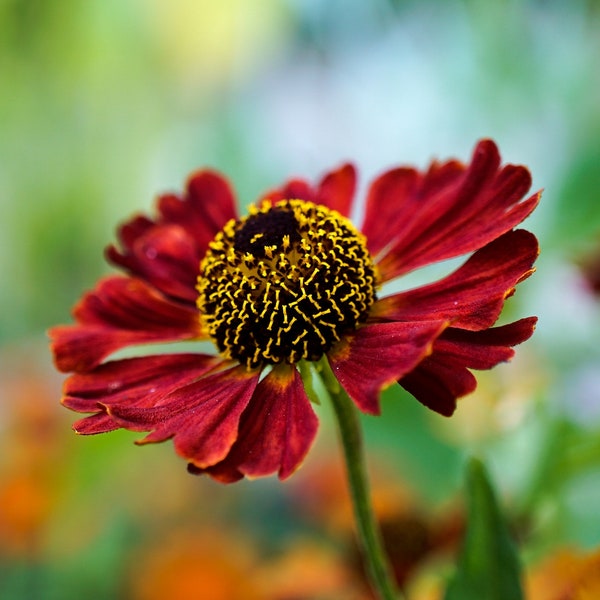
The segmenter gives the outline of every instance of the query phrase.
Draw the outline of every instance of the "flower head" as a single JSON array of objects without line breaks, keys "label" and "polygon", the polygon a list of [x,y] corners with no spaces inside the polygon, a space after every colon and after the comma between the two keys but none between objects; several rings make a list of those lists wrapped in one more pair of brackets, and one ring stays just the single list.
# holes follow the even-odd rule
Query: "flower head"
[{"label": "flower head", "polygon": [[[64,385],[63,405],[89,415],[73,425],[78,433],[93,434],[122,428],[148,433],[139,444],[173,439],[176,451],[188,461],[190,473],[205,473],[224,482],[276,473],[283,479],[292,474],[308,452],[319,425],[299,369],[326,360],[343,388],[362,412],[378,415],[380,390],[397,382],[426,406],[448,417],[454,412],[457,398],[474,391],[477,382],[469,369],[488,369],[514,356],[513,346],[531,337],[536,319],[532,317],[494,328],[506,300],[517,284],[531,274],[538,251],[537,239],[528,231],[513,229],[535,209],[540,193],[525,198],[532,182],[526,167],[500,164],[498,149],[491,140],[478,143],[469,166],[456,161],[434,162],[425,173],[409,167],[394,168],[377,177],[368,188],[362,225],[359,229],[349,220],[354,204],[356,172],[350,164],[330,172],[315,186],[297,178],[264,195],[245,217],[238,217],[232,190],[222,175],[206,170],[192,174],[183,195],[161,195],[155,217],[137,216],[119,228],[119,245],[107,248],[107,259],[127,272],[125,276],[108,276],[82,298],[74,310],[75,324],[53,328],[50,332],[56,365],[61,371],[72,373]],[[453,273],[430,285],[387,295],[381,293],[382,285],[420,267],[467,254],[471,256]],[[141,343],[211,340],[218,351],[212,354],[189,352],[109,359],[115,351]]]}]

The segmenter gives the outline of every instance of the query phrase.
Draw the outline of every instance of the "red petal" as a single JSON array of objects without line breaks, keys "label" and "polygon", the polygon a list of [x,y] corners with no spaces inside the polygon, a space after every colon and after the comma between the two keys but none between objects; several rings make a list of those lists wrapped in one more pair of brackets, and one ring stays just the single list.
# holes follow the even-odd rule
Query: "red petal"
[{"label": "red petal", "polygon": [[74,423],[73,426],[74,431],[81,435],[91,435],[111,432],[120,428],[120,426],[104,411],[89,416],[79,420]]},{"label": "red petal", "polygon": [[315,201],[315,190],[305,181],[301,179],[292,179],[285,184],[280,188],[274,189],[263,195],[262,198],[269,199],[274,203],[281,200],[294,199],[309,201]]},{"label": "red petal", "polygon": [[167,354],[126,359],[107,362],[88,372],[74,374],[65,381],[63,404],[70,409],[80,412],[98,412],[102,410],[98,402],[108,406],[122,405],[133,406],[157,405],[158,401],[176,389],[191,382],[217,366],[221,360],[215,356],[200,354]]},{"label": "red petal", "polygon": [[173,194],[166,194],[160,197],[158,203],[159,216],[156,221],[143,216],[136,216],[119,229],[118,237],[122,251],[112,244],[107,250],[107,258],[113,263],[126,269],[132,274],[149,281],[167,294],[189,301],[195,301],[194,288],[200,259],[204,256],[208,244],[229,220],[236,217],[235,199],[227,180],[217,173],[209,170],[195,172],[188,180],[186,193],[183,197]]},{"label": "red petal", "polygon": [[424,359],[415,369],[398,382],[427,407],[445,416],[452,415],[456,407],[456,399],[476,390],[476,379],[468,369],[490,369],[499,363],[510,360],[514,354],[512,347],[526,341],[533,333],[537,319],[529,317],[507,325],[475,332],[454,328],[447,328],[434,344],[432,354]]},{"label": "red petal", "polygon": [[127,248],[134,244],[137,239],[145,234],[155,226],[155,222],[143,215],[136,215],[129,221],[120,226],[118,232],[118,237],[126,249]]},{"label": "red petal", "polygon": [[[441,166],[436,164],[423,176],[420,185],[404,186],[397,185],[397,190],[386,194],[373,192],[377,199],[372,200],[366,217],[367,235],[377,236],[382,233],[372,224],[383,204],[387,206],[385,214],[396,214],[389,219],[394,223],[395,241],[389,235],[380,241],[371,242],[375,248],[383,248],[385,243],[390,244],[378,264],[383,280],[388,280],[421,266],[474,251],[510,230],[527,217],[539,201],[539,192],[521,202],[531,184],[531,177],[526,167],[510,165],[500,168],[500,157],[496,145],[490,140],[484,140],[477,145],[470,166],[461,171],[456,160]],[[393,202],[397,206],[395,211],[388,205]]]},{"label": "red petal", "polygon": [[196,474],[206,473],[214,478],[224,482],[236,481],[245,475],[251,477],[267,476],[277,471],[280,479],[288,478],[297,469],[311,446],[317,432],[318,420],[305,393],[301,376],[294,367],[284,366],[274,369],[258,386],[241,420],[238,439],[223,461],[205,470],[191,469]]},{"label": "red petal", "polygon": [[352,203],[356,188],[356,172],[354,166],[350,164],[345,164],[340,168],[325,175],[318,187],[317,194],[315,202],[337,211],[344,216],[349,216],[351,211]]},{"label": "red petal", "polygon": [[416,321],[449,320],[453,325],[469,329],[483,329],[494,324],[500,314],[506,298],[514,292],[514,287],[533,272],[532,266],[538,254],[538,244],[534,235],[524,230],[516,230],[507,233],[475,253],[464,265],[444,279],[433,284],[383,298],[377,302],[373,308],[371,317],[372,321],[385,320]]},{"label": "red petal", "polygon": [[187,182],[184,198],[174,194],[166,194],[160,197],[158,202],[159,222],[165,224],[176,224],[186,229],[190,235],[196,242],[200,255],[204,255],[208,244],[230,219],[236,218],[235,198],[227,180],[219,174],[210,170],[200,170],[191,175]]},{"label": "red petal", "polygon": [[238,427],[241,414],[248,404],[258,382],[260,372],[247,372],[244,367],[238,366],[227,370],[208,375],[199,380],[175,390],[170,394],[160,399],[158,405],[143,407],[130,407],[122,405],[107,406],[108,414],[123,428],[135,431],[151,431],[140,443],[151,443],[173,438],[176,451],[179,455],[200,468],[206,468],[219,462],[226,456],[238,435]]},{"label": "red petal", "polygon": [[508,361],[514,355],[513,346],[520,344],[530,338],[534,331],[537,321],[537,317],[528,317],[509,324],[475,332],[452,327],[447,329],[434,344],[434,353],[443,353],[448,362],[460,363],[475,369],[490,369],[499,363]]},{"label": "red petal", "polygon": [[411,202],[416,198],[418,189],[422,182],[422,177],[415,169],[407,168],[397,168],[383,174],[372,183],[368,191],[366,203],[365,219],[361,229],[367,240],[368,248],[372,255],[375,255],[388,245],[397,236],[397,232],[401,230],[407,218],[405,211],[415,210]]},{"label": "red petal", "polygon": [[126,269],[130,273],[148,282],[167,295],[194,305],[197,297],[196,284],[202,255],[195,241],[185,229],[178,225],[161,225],[153,227],[133,240],[125,253],[120,253],[113,244],[106,249],[107,260]]},{"label": "red petal", "polygon": [[413,323],[407,322],[397,322],[368,325],[358,330],[349,336],[346,342],[328,355],[329,362],[337,378],[346,391],[362,411],[372,414],[380,414],[379,395],[382,390],[411,370],[431,351],[432,344],[447,325],[442,321]]},{"label": "red petal", "polygon": [[203,468],[198,467],[192,463],[188,463],[187,468],[188,472],[193,475],[208,475],[215,480],[225,484],[229,483],[233,483],[242,479],[243,479],[244,475],[234,467],[228,467],[226,460],[211,467]]},{"label": "red petal", "polygon": [[224,226],[228,221],[237,217],[235,198],[228,181],[222,175],[210,170],[204,170],[194,173],[187,181],[187,194],[183,202],[188,202],[191,208],[185,216],[192,219],[180,225],[186,225],[189,229],[200,241],[210,241]]},{"label": "red petal", "polygon": [[52,342],[51,346],[57,368],[63,372],[88,370],[96,366],[109,354],[121,348],[135,344],[200,338],[198,314],[197,309],[171,302],[140,280],[126,277],[109,277],[99,282],[95,290],[87,293],[75,307],[74,314],[77,324],[52,328],[49,332]]},{"label": "red petal", "polygon": [[427,357],[410,373],[399,381],[401,385],[426,407],[444,416],[450,417],[456,410],[456,399],[475,391],[477,383],[474,375],[467,368],[458,368],[444,364],[437,355],[435,358]]},{"label": "red petal", "polygon": [[273,202],[286,199],[297,199],[314,202],[325,206],[336,211],[345,216],[350,214],[353,199],[356,187],[356,172],[354,166],[350,164],[345,164],[337,170],[327,173],[319,183],[316,189],[302,179],[292,179],[281,187],[272,190],[262,196],[269,199]]}]

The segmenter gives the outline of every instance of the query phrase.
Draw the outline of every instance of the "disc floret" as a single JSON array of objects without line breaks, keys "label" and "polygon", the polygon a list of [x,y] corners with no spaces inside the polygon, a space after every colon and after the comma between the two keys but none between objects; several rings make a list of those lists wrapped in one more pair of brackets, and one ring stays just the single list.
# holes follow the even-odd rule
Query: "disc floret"
[{"label": "disc floret", "polygon": [[356,328],[365,320],[376,297],[376,278],[375,269],[363,236],[356,230],[350,221],[335,211],[307,201],[285,200],[274,203],[264,200],[259,207],[251,207],[249,215],[239,220],[230,220],[212,242],[201,264],[198,282],[198,305],[204,330],[209,334],[225,357],[237,360],[251,369],[267,364],[296,363],[302,360],[317,361],[346,333]]}]

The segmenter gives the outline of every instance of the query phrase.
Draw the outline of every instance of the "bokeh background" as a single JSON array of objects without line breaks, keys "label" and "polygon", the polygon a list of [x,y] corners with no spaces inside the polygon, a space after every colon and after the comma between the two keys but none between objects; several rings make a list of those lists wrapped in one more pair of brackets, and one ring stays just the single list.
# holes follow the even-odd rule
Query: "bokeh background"
[{"label": "bokeh background", "polygon": [[283,484],[275,478],[226,486],[189,475],[168,444],[138,448],[130,432],[80,439],[69,430],[74,416],[58,405],[62,377],[53,370],[44,331],[51,325],[69,322],[71,305],[109,269],[101,256],[118,223],[138,211],[149,211],[158,192],[180,189],[191,170],[208,165],[227,173],[243,206],[292,175],[313,178],[349,159],[357,163],[363,185],[384,169],[402,163],[424,168],[432,159],[468,158],[478,138],[494,137],[506,161],[529,165],[536,189],[545,188],[542,205],[526,225],[539,236],[542,248],[536,275],[522,284],[507,306],[506,317],[539,315],[538,331],[510,363],[480,376],[478,392],[462,400],[452,420],[436,416],[398,390],[385,393],[382,418],[364,418],[376,503],[398,577],[417,599],[438,599],[464,528],[462,475],[466,457],[475,453],[486,461],[512,530],[519,542],[531,599],[584,598],[560,595],[575,579],[599,591],[600,501],[600,82],[600,3],[589,0],[461,0],[169,0],[0,0],[0,598],[9,600],[130,599],[317,600],[370,598],[359,565],[329,406],[318,406],[321,427],[317,444],[299,473]]}]

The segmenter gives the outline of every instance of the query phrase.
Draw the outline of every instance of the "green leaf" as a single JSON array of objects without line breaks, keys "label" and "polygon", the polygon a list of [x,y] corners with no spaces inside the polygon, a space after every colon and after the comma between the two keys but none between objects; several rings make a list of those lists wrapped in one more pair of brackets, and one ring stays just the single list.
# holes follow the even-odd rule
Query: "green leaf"
[{"label": "green leaf", "polygon": [[516,549],[500,511],[493,488],[482,462],[472,458],[467,467],[467,493],[468,521],[466,534],[458,561],[457,570],[447,589],[443,600],[523,600],[523,595],[520,578],[520,565]]}]

